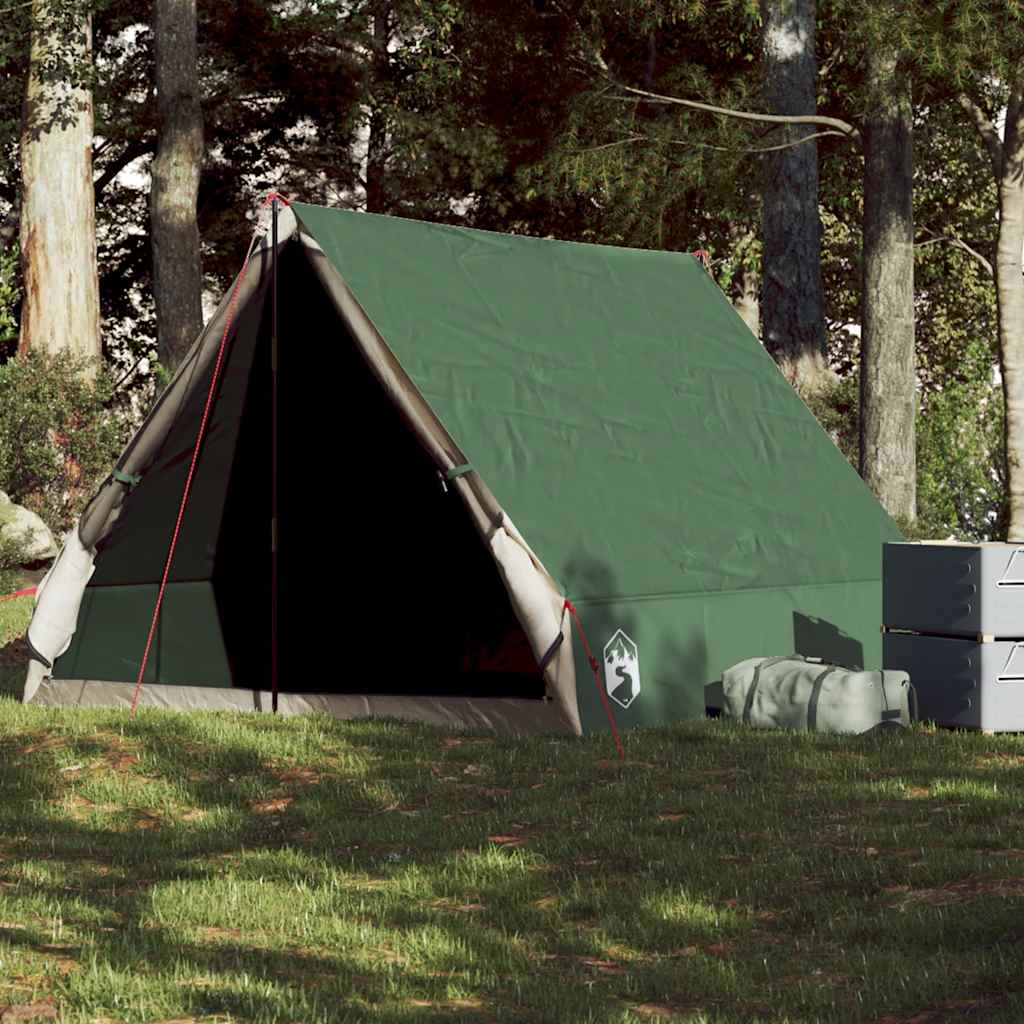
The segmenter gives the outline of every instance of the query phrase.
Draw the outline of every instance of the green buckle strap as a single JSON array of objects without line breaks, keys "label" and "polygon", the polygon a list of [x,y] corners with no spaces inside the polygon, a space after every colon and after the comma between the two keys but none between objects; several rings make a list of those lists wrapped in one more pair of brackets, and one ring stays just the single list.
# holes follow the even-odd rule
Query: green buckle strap
[{"label": "green buckle strap", "polygon": [[475,468],[471,463],[466,463],[451,467],[446,473],[445,476],[448,481],[452,481],[471,472],[475,472]]},{"label": "green buckle strap", "polygon": [[111,474],[113,480],[127,485],[130,489],[134,489],[141,481],[141,475],[131,474],[124,471],[116,467]]}]

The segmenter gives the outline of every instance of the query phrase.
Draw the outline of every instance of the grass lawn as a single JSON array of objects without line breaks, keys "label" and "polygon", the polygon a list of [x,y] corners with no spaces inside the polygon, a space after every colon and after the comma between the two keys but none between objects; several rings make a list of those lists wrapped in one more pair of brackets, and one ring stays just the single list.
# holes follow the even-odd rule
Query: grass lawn
[{"label": "grass lawn", "polygon": [[626,735],[627,764],[618,765],[610,738],[510,740],[449,735],[420,726],[247,715],[51,711],[15,703],[20,667],[0,697],[0,1021],[54,1018],[71,1022],[420,1022],[865,1021],[916,1024],[953,1020],[1024,1022],[1024,740],[918,730],[901,736],[850,739],[756,732],[713,721]]}]

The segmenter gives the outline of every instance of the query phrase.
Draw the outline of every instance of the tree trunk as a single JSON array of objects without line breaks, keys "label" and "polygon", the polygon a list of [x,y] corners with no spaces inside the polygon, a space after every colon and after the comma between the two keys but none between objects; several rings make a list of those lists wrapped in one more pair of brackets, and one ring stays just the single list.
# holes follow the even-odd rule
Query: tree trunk
[{"label": "tree trunk", "polygon": [[158,148],[153,164],[150,203],[151,231],[159,361],[170,370],[175,369],[203,327],[201,250],[196,211],[204,144],[197,69],[196,0],[154,0],[152,18],[158,121]]},{"label": "tree trunk", "polygon": [[93,376],[101,358],[101,340],[93,183],[92,178],[93,113],[91,91],[65,82],[44,82],[40,72],[50,54],[59,47],[63,56],[83,66],[91,60],[91,28],[88,18],[80,27],[79,39],[67,39],[48,18],[48,0],[34,0],[30,63],[26,89],[21,138],[22,205],[20,225],[20,241],[23,289],[18,353],[72,354],[92,361],[86,375]]},{"label": "tree trunk", "polygon": [[[817,143],[812,141],[765,155],[766,176],[763,205],[763,297],[761,307],[765,347],[797,390],[813,391],[830,377],[827,360],[822,277],[820,261],[821,231],[818,203],[818,172]],[[817,64],[815,52],[816,0],[761,0],[765,65],[765,98],[772,115],[811,116],[816,115]],[[791,143],[814,133],[813,125],[788,125],[778,135]]]},{"label": "tree trunk", "polygon": [[1022,273],[1022,247],[1024,243],[1024,135],[1021,131],[1022,106],[1024,102],[1024,71],[1013,84],[1006,114],[1000,172],[998,176],[999,198],[999,229],[996,260],[996,279],[1001,369],[1006,413],[1006,451],[1009,515],[1007,540],[1024,541],[1024,277]]},{"label": "tree trunk", "polygon": [[381,104],[388,72],[388,45],[391,33],[390,6],[385,0],[377,5],[373,18],[372,52],[370,66],[370,107],[366,178],[366,208],[368,212],[381,213],[387,212],[389,206],[386,187],[387,140],[387,119]]},{"label": "tree trunk", "polygon": [[915,370],[913,268],[913,156],[910,81],[898,69],[897,53],[894,47],[879,44],[867,54],[867,74],[870,106],[864,129],[865,164],[864,171],[862,326],[860,382],[860,474],[890,514],[908,523],[916,519]]}]

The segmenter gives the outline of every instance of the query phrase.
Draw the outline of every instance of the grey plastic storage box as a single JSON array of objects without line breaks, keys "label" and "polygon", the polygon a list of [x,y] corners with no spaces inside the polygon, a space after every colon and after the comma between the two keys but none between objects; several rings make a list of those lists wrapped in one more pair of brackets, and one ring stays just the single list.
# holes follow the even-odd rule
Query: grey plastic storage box
[{"label": "grey plastic storage box", "polygon": [[971,728],[989,731],[1024,731],[1024,642],[1004,641],[980,642],[970,639],[889,632],[883,636],[883,663],[886,668],[908,672],[916,693],[919,718],[950,727]]},{"label": "grey plastic storage box", "polygon": [[1024,639],[1024,545],[998,543],[962,544],[950,542],[930,543],[885,543],[883,547],[883,623],[885,628],[927,633],[962,636],[978,639],[983,637]]}]

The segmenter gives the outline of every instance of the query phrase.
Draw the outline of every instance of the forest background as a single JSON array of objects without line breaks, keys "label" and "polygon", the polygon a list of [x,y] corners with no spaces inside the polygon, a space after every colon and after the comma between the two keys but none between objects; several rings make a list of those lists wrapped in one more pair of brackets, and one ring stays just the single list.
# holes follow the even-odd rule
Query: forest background
[{"label": "forest background", "polygon": [[351,0],[30,0],[3,9],[0,33],[0,489],[40,513],[56,531],[67,529],[240,266],[260,202],[270,189],[306,201],[502,231],[614,245],[709,253],[711,273],[832,437],[909,536],[1024,539],[1024,131],[1024,14],[1013,0]]}]

